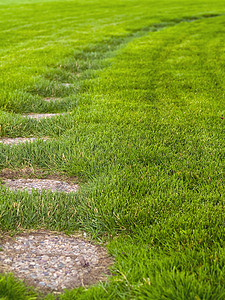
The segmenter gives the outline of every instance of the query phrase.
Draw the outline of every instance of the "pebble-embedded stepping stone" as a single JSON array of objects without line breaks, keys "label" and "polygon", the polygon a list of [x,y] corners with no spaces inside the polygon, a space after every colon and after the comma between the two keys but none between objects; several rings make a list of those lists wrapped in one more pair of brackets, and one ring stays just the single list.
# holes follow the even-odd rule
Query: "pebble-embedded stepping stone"
[{"label": "pebble-embedded stepping stone", "polygon": [[97,245],[93,244],[81,237],[66,236],[66,235],[59,233],[44,231],[26,233],[19,235],[15,238],[8,237],[1,241],[0,272],[12,272],[14,276],[40,289],[45,292],[62,292],[65,288],[69,289],[85,285],[93,284],[107,279],[106,275],[110,274],[108,268],[114,262],[107,253],[106,249]]},{"label": "pebble-embedded stepping stone", "polygon": [[30,138],[24,138],[19,137],[15,138],[2,138],[0,139],[0,143],[4,144],[5,145],[17,145],[21,143],[26,143],[26,142],[30,143],[35,141],[37,140],[42,141],[46,141],[50,139],[46,138],[42,138],[40,139],[32,137]]},{"label": "pebble-embedded stepping stone", "polygon": [[50,98],[46,97],[48,98],[43,98],[44,101],[49,102],[53,102],[53,103],[63,100],[61,98],[57,98],[51,97]]},{"label": "pebble-embedded stepping stone", "polygon": [[73,84],[69,83],[62,83],[62,86],[69,87],[73,86]]},{"label": "pebble-embedded stepping stone", "polygon": [[55,117],[66,114],[64,113],[50,113],[42,114],[38,114],[32,113],[34,114],[29,114],[23,115],[24,117],[32,119],[36,119],[37,120],[51,118]]},{"label": "pebble-embedded stepping stone", "polygon": [[73,193],[78,191],[79,187],[79,185],[72,182],[68,183],[68,182],[50,179],[27,179],[23,178],[17,179],[8,179],[6,177],[3,181],[4,186],[8,188],[10,190],[22,190],[27,191],[31,194],[33,190],[37,190],[41,192],[43,190],[48,190],[54,192],[58,192]]}]

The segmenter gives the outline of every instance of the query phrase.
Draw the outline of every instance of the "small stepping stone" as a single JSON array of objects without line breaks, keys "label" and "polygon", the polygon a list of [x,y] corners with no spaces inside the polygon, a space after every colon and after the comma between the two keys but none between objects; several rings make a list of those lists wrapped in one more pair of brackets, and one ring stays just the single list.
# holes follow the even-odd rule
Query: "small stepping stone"
[{"label": "small stepping stone", "polygon": [[52,97],[50,98],[44,98],[43,100],[47,102],[54,102],[52,103],[63,100],[60,98],[56,98]]},{"label": "small stepping stone", "polygon": [[48,139],[49,138],[44,138],[38,139],[33,137],[31,138],[22,138],[16,137],[18,138],[4,138],[0,139],[0,143],[4,144],[5,145],[16,145],[21,143],[25,143],[28,142],[28,143],[32,142],[36,140],[47,141]]},{"label": "small stepping stone", "polygon": [[63,86],[68,87],[73,86],[73,84],[69,83],[62,83]]},{"label": "small stepping stone", "polygon": [[38,120],[41,119],[51,118],[54,117],[59,116],[64,114],[62,113],[49,113],[47,114],[29,114],[23,115],[24,117]]},{"label": "small stepping stone", "polygon": [[63,181],[48,179],[26,179],[22,178],[20,179],[3,179],[4,183],[3,184],[10,190],[22,190],[27,191],[31,194],[33,190],[43,191],[41,190],[48,190],[54,192],[58,192],[73,193],[78,191],[79,187],[79,185],[74,183],[68,183]]},{"label": "small stepping stone", "polygon": [[0,269],[5,272],[11,272],[18,278],[33,285],[46,293],[50,292],[57,293],[63,292],[63,290],[96,283],[107,279],[106,274],[110,275],[108,268],[112,265],[113,261],[107,253],[106,249],[97,245],[93,244],[81,237],[68,236],[60,233],[45,231],[38,231],[20,234],[15,238],[7,237],[1,244],[2,249],[0,259]]}]

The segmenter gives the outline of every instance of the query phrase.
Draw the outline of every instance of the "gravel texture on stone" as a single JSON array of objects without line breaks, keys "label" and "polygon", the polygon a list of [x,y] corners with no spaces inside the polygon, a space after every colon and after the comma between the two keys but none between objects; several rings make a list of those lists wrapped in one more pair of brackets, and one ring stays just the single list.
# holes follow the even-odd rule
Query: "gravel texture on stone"
[{"label": "gravel texture on stone", "polygon": [[5,145],[16,145],[22,143],[28,142],[29,143],[34,141],[37,140],[45,141],[49,139],[47,138],[42,138],[40,139],[32,137],[30,138],[22,138],[16,137],[18,138],[4,138],[0,139],[0,143],[4,144]]},{"label": "gravel texture on stone", "polygon": [[93,244],[88,241],[78,237],[73,237],[57,233],[45,231],[41,232],[33,232],[20,235],[15,238],[10,238],[0,241],[0,246],[2,250],[0,253],[0,272],[6,273],[11,272],[18,278],[25,281],[28,285],[33,285],[45,292],[61,292],[65,289],[69,289],[86,285],[93,284],[99,281],[106,280],[106,274],[110,274],[108,268],[112,263],[112,259],[109,256],[104,248]]},{"label": "gravel texture on stone", "polygon": [[10,190],[25,190],[30,192],[31,193],[33,189],[41,191],[42,190],[49,190],[55,192],[61,192],[70,193],[77,192],[78,188],[79,188],[78,184],[72,183],[73,182],[69,183],[63,181],[48,179],[4,179],[4,183],[3,184]]},{"label": "gravel texture on stone", "polygon": [[62,113],[47,113],[45,114],[29,114],[23,115],[24,117],[38,120],[41,119],[51,118],[54,117],[59,116],[64,114]]}]

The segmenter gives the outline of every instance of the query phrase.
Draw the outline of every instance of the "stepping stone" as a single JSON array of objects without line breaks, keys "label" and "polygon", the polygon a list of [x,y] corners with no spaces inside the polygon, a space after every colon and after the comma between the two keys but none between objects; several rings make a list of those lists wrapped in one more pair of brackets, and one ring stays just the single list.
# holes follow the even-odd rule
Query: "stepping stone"
[{"label": "stepping stone", "polygon": [[50,140],[47,138],[42,138],[40,139],[32,137],[33,138],[22,138],[16,137],[18,138],[4,138],[0,139],[0,143],[4,144],[5,145],[16,145],[21,143],[25,143],[28,142],[28,143],[32,142],[36,140],[45,141]]},{"label": "stepping stone", "polygon": [[29,114],[23,115],[24,117],[38,120],[41,119],[51,118],[54,117],[59,116],[65,114],[63,113],[50,113],[42,114],[38,114],[32,113],[34,114]]},{"label": "stepping stone", "polygon": [[41,190],[48,190],[54,192],[58,192],[73,193],[78,191],[79,187],[79,185],[71,182],[69,183],[62,181],[50,179],[27,179],[22,178],[18,179],[3,179],[4,185],[10,190],[18,190],[27,191],[31,194],[33,190],[43,191]]},{"label": "stepping stone", "polygon": [[55,103],[55,102],[63,100],[60,98],[56,98],[52,97],[50,98],[44,98],[43,100],[47,102],[51,102]]},{"label": "stepping stone", "polygon": [[107,279],[106,274],[110,275],[108,268],[113,262],[104,248],[93,244],[81,237],[68,236],[60,233],[45,231],[31,232],[18,235],[16,238],[7,237],[7,239],[1,241],[0,271],[5,272],[12,272],[14,276],[28,283],[33,285],[46,293],[50,292],[59,293],[66,289],[93,284]]},{"label": "stepping stone", "polygon": [[62,83],[63,86],[68,87],[73,86],[73,84],[69,83]]}]

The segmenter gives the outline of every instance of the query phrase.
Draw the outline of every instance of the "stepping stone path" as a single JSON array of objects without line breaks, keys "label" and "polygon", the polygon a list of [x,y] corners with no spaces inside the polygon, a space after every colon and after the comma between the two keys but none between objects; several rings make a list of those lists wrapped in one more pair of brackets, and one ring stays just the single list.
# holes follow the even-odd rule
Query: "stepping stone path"
[{"label": "stepping stone path", "polygon": [[47,114],[49,113],[43,114],[37,114],[31,113],[33,114],[29,114],[23,115],[24,117],[38,120],[41,119],[45,119],[54,117],[59,116],[65,114],[63,113],[51,113]]},{"label": "stepping stone path", "polygon": [[[69,237],[60,233],[54,233],[46,231],[22,234],[18,236],[14,239],[10,237],[0,240],[0,268],[0,272],[11,272],[18,278],[25,281],[28,285],[32,285],[38,288],[43,292],[47,292],[61,293],[65,289],[71,289],[76,287],[90,285],[106,279],[106,274],[110,275],[108,268],[113,262],[111,258],[107,255],[107,251],[103,248],[93,244],[83,238],[73,237]],[[56,176],[45,179],[29,178],[35,175],[32,173],[22,169],[18,171],[5,169],[1,171],[0,178],[5,186],[10,190],[27,190],[30,194],[34,190],[42,191],[46,190],[54,192],[76,193],[79,187],[70,177],[69,182],[57,180],[62,177]],[[20,143],[33,142],[36,138],[1,138],[0,143],[7,144],[16,145]],[[64,113],[55,113],[39,114],[31,113],[23,116],[37,120],[50,118],[66,114]],[[45,101],[56,101],[56,98],[45,98]],[[63,83],[62,85],[68,87],[73,84]],[[24,175],[28,178],[20,178]],[[41,140],[47,140],[46,137]]]},{"label": "stepping stone path", "polygon": [[32,194],[32,190],[38,190],[40,191],[45,190],[49,190],[55,192],[59,192],[72,193],[77,192],[78,188],[79,188],[78,184],[73,183],[69,183],[57,180],[47,179],[4,179],[4,185],[10,190],[26,190]]},{"label": "stepping stone path", "polygon": [[36,140],[45,141],[50,140],[47,138],[43,138],[39,139],[35,138],[31,137],[33,138],[21,138],[17,137],[19,138],[3,138],[0,140],[0,144],[1,143],[5,145],[16,145],[21,143],[25,143],[28,142],[28,143],[32,142]]},{"label": "stepping stone path", "polygon": [[93,284],[99,281],[103,281],[107,278],[106,274],[109,274],[108,266],[112,264],[112,259],[108,256],[107,251],[103,248],[79,237],[70,237],[60,233],[54,233],[45,231],[40,232],[26,233],[13,238],[8,237],[0,242],[1,251],[0,262],[0,269],[6,272],[13,272],[17,278],[24,280],[27,283],[41,289],[44,292],[52,292],[59,293],[66,289]]}]

